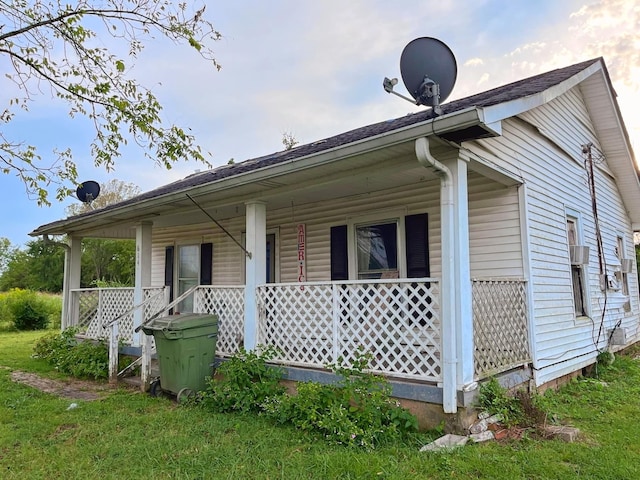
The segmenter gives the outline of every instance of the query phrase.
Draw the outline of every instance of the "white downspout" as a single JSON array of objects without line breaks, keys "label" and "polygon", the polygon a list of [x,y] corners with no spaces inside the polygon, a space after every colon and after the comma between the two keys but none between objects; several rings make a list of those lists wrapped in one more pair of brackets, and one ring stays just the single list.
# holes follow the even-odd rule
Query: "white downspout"
[{"label": "white downspout", "polygon": [[457,371],[455,309],[455,278],[454,273],[455,267],[454,246],[454,224],[455,220],[454,209],[454,191],[451,170],[432,156],[429,146],[429,141],[427,137],[422,137],[415,140],[415,150],[418,161],[426,168],[433,169],[440,178],[441,182],[440,200],[441,204],[441,254],[442,262],[441,273],[442,283],[441,287],[442,307],[441,323],[442,355],[443,360],[442,371],[443,399],[443,409],[445,413],[457,413],[457,398],[456,385]]}]

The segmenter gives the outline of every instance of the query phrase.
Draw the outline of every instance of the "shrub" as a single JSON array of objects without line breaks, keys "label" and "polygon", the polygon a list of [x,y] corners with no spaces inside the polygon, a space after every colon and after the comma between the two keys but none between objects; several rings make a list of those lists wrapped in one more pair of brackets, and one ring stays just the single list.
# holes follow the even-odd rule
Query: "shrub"
[{"label": "shrub", "polygon": [[304,431],[320,433],[327,442],[369,448],[389,440],[401,438],[418,429],[416,417],[390,398],[390,387],[385,379],[365,371],[371,358],[370,354],[359,354],[352,368],[334,365],[329,367],[342,378],[338,383],[327,385],[314,382],[301,382],[297,384],[297,395],[289,396],[280,384],[282,369],[267,365],[268,361],[274,358],[276,350],[268,349],[260,353],[242,351],[221,365],[216,371],[223,377],[210,379],[206,390],[200,394],[200,404],[216,412],[258,412],[281,424],[289,423]]},{"label": "shrub", "polygon": [[13,319],[14,325],[17,330],[35,330],[46,329],[48,322],[48,309],[46,304],[40,300],[35,292],[24,290],[13,290],[13,295],[10,300],[9,306]]},{"label": "shrub", "polygon": [[13,289],[8,292],[0,293],[0,326],[5,330],[34,330],[47,328],[49,326],[56,328],[60,326],[62,303],[60,296],[19,289]]},{"label": "shrub", "polygon": [[210,379],[207,388],[202,396],[203,403],[213,411],[220,412],[238,411],[242,412],[259,411],[262,403],[269,397],[283,394],[285,388],[278,383],[282,377],[282,369],[268,366],[266,362],[274,358],[276,350],[269,348],[259,354],[253,351],[247,352],[243,350],[220,365],[216,372],[222,377],[217,379]]},{"label": "shrub", "polygon": [[417,418],[390,398],[391,388],[384,378],[365,371],[371,358],[371,354],[360,354],[351,368],[335,365],[329,367],[342,378],[339,383],[326,385],[314,382],[302,382],[298,384],[298,393],[294,396],[273,397],[263,404],[265,414],[280,423],[291,423],[302,430],[318,432],[330,443],[370,448],[390,440],[399,439],[418,429]]},{"label": "shrub", "polygon": [[80,341],[74,337],[78,330],[70,328],[58,334],[52,334],[42,337],[36,344],[34,348],[35,356],[44,359],[62,373],[81,378],[103,379],[108,377],[108,348],[105,342]]}]

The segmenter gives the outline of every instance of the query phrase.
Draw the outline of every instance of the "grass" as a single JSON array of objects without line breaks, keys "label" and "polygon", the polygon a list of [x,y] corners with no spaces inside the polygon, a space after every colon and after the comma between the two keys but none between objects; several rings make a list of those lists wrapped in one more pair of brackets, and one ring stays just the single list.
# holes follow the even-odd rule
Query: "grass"
[{"label": "grass", "polygon": [[596,379],[591,378],[572,383],[560,392],[546,395],[543,400],[561,419],[580,428],[584,438],[575,444],[526,438],[522,441],[504,444],[493,442],[470,446],[448,453],[419,453],[418,448],[438,435],[434,432],[421,433],[409,444],[392,444],[371,452],[325,445],[322,440],[301,434],[293,429],[273,426],[263,418],[229,414],[212,414],[199,409],[178,406],[169,399],[157,399],[122,388],[100,401],[80,402],[78,409],[66,410],[70,402],[12,382],[9,369],[26,370],[57,377],[44,362],[30,357],[34,343],[44,332],[0,333],[0,366],[9,367],[0,369],[0,479],[95,478],[220,479],[540,479],[638,479],[640,473],[640,362],[629,357],[620,357]]}]

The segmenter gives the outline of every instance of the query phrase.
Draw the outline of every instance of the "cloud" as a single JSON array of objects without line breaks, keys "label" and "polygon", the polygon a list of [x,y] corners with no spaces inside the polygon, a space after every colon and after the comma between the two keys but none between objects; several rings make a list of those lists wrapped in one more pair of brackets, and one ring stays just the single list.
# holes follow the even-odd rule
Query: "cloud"
[{"label": "cloud", "polygon": [[468,60],[463,64],[464,66],[469,67],[480,66],[484,64],[483,60],[480,58],[476,57]]}]

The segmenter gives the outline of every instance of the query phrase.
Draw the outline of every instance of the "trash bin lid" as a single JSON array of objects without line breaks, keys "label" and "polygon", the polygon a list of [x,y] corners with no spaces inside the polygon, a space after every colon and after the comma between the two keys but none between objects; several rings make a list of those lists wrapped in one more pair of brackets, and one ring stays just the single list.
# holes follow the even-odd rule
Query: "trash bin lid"
[{"label": "trash bin lid", "polygon": [[210,314],[200,314],[191,313],[187,314],[175,314],[157,318],[152,321],[147,327],[152,330],[183,330],[214,325],[217,323],[217,316]]}]

